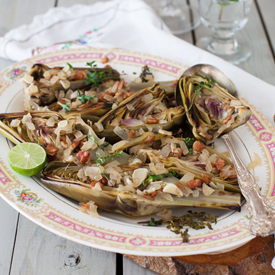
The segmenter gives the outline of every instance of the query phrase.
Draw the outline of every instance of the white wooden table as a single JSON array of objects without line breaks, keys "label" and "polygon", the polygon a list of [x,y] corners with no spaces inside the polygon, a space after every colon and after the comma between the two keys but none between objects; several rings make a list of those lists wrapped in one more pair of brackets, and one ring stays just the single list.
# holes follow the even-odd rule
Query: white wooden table
[{"label": "white wooden table", "polygon": [[[150,275],[155,274],[154,272],[144,269],[121,255],[115,253],[98,250],[75,243],[53,234],[33,223],[18,213],[0,198],[0,219],[1,223],[0,232],[0,275],[14,275],[23,274],[34,275],[77,274],[93,275],[110,274],[139,275],[143,274]],[[240,65],[241,68],[250,73],[275,86],[275,68],[274,64],[275,56],[275,0],[254,0],[250,16],[248,23],[244,29],[238,33],[237,37],[241,40],[248,41],[252,50],[252,56],[248,61]],[[62,6],[66,7],[76,4],[92,4],[97,0],[0,0],[0,36],[2,36],[11,29],[19,26],[23,24],[29,24],[35,15],[45,13],[49,8]],[[205,36],[210,32],[202,25],[194,31],[183,35],[178,36],[194,45],[201,36]],[[12,63],[11,61],[0,59],[0,71]],[[192,5],[197,5],[197,0],[190,0]],[[147,0],[149,4],[155,0]]]}]

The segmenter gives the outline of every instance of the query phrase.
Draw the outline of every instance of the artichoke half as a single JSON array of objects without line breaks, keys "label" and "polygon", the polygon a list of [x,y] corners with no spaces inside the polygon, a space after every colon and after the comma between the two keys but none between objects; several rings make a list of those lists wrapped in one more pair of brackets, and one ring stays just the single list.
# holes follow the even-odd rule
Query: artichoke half
[{"label": "artichoke half", "polygon": [[[165,97],[166,93],[159,83],[157,83],[151,87],[141,90],[133,94],[127,98],[116,107],[103,116],[93,127],[96,133],[100,137],[106,137],[107,140],[113,143],[121,139],[114,133],[114,127],[119,126],[123,129],[138,131],[141,127],[145,132],[149,129],[161,128],[165,130],[169,130],[173,128],[178,127],[182,124],[185,116],[185,112],[183,106],[174,107],[168,108],[164,103],[166,99]],[[155,109],[160,103],[164,109],[163,111],[155,112]],[[152,97],[147,101],[143,101],[148,95]]]},{"label": "artichoke half", "polygon": [[[110,212],[120,213],[126,216],[132,217],[149,215],[167,209],[185,206],[208,207],[222,209],[240,210],[240,194],[231,192],[216,190],[209,196],[205,196],[200,192],[198,197],[179,195],[172,195],[165,193],[160,189],[150,194],[137,189],[132,188],[127,190],[121,190],[122,181],[114,187],[100,183],[99,179],[100,188],[94,188],[94,182],[89,179],[83,180],[83,177],[80,178],[80,170],[84,168],[73,164],[68,165],[61,162],[52,162],[41,172],[41,179],[44,184],[51,189],[61,194],[80,202],[85,203],[92,201],[101,209]],[[140,169],[148,169],[148,164],[136,164],[132,165],[117,165],[115,170],[120,171],[121,178],[127,173],[129,174]],[[184,175],[179,169],[175,168],[179,174]],[[148,193],[152,186],[148,185]],[[168,170],[172,172],[172,168]]]},{"label": "artichoke half", "polygon": [[55,160],[72,161],[72,156],[76,154],[87,140],[87,136],[92,136],[94,141],[92,142],[96,150],[98,148],[95,143],[101,144],[105,141],[99,139],[95,134],[92,128],[82,120],[80,116],[69,116],[65,117],[58,113],[54,112],[20,112],[16,113],[8,113],[0,114],[0,133],[15,144],[18,144],[22,142],[31,142],[40,144],[45,150],[50,160]]},{"label": "artichoke half", "polygon": [[204,143],[212,141],[218,137],[223,133],[226,133],[247,122],[251,115],[251,112],[249,107],[243,105],[238,99],[233,96],[225,89],[215,82],[213,78],[208,78],[199,73],[195,73],[191,76],[186,76],[179,80],[179,87],[183,103],[190,126],[191,125],[193,134],[195,138],[204,142]]},{"label": "artichoke half", "polygon": [[84,88],[84,87],[88,89],[94,86],[98,86],[111,80],[120,80],[120,74],[115,70],[111,70],[107,68],[75,68],[67,66],[63,67],[58,67],[50,68],[43,64],[34,64],[27,76],[22,78],[22,82],[25,86],[26,100],[32,102],[33,102],[39,106],[47,106],[56,101],[58,92],[62,90],[66,92],[70,89],[74,91]]}]

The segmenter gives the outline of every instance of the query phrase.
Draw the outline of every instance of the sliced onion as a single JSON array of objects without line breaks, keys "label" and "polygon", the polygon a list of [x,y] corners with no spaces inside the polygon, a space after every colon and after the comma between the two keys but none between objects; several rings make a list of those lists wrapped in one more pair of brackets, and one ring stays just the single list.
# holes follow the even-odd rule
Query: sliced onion
[{"label": "sliced onion", "polygon": [[114,151],[118,149],[119,147],[120,149],[122,145],[123,146],[129,143],[130,142],[126,140],[122,140],[116,143],[112,146],[112,151]]},{"label": "sliced onion", "polygon": [[159,192],[159,195],[163,198],[169,201],[173,202],[174,201],[173,197],[169,194],[167,193]]},{"label": "sliced onion", "polygon": [[172,217],[172,210],[166,210],[166,209],[162,211],[157,213],[156,215],[162,219],[165,220],[170,220]]},{"label": "sliced onion", "polygon": [[161,155],[165,157],[168,157],[169,153],[170,155],[171,149],[171,145],[169,144],[167,144],[161,149],[160,154]]},{"label": "sliced onion", "polygon": [[119,121],[118,118],[114,118],[110,124],[112,127],[115,127],[119,125]]},{"label": "sliced onion", "polygon": [[199,190],[195,189],[193,190],[193,194],[192,194],[194,198],[199,197]]},{"label": "sliced onion", "polygon": [[161,128],[158,132],[161,134],[168,136],[172,136],[172,132],[171,131],[167,131],[162,129]]},{"label": "sliced onion", "polygon": [[137,119],[126,119],[128,120],[121,119],[121,122],[126,126],[131,127],[140,126],[144,124],[141,120]]},{"label": "sliced onion", "polygon": [[97,122],[93,125],[95,125],[97,127],[99,132],[102,132],[104,129],[103,125],[101,124],[103,123]]},{"label": "sliced onion", "polygon": [[195,176],[195,175],[189,172],[183,176],[180,180],[180,183],[186,183],[190,181],[194,180]]},{"label": "sliced onion", "polygon": [[141,101],[144,101],[145,103],[153,99],[153,96],[150,92],[149,94],[142,96]]},{"label": "sliced onion", "polygon": [[228,171],[231,167],[231,165],[226,165],[220,170],[223,171]]},{"label": "sliced onion", "polygon": [[67,80],[60,80],[60,82],[64,89],[68,89],[70,86],[70,82]]},{"label": "sliced onion", "polygon": [[210,173],[212,171],[212,167],[211,163],[207,163],[205,167],[206,172]]},{"label": "sliced onion", "polygon": [[116,126],[113,131],[116,135],[117,135],[123,140],[129,140],[129,136],[121,127],[117,126]]},{"label": "sliced onion", "polygon": [[237,100],[231,100],[230,105],[230,107],[241,106],[242,105],[241,101]]},{"label": "sliced onion", "polygon": [[18,127],[20,124],[20,120],[18,119],[13,119],[10,124],[11,127]]},{"label": "sliced onion", "polygon": [[203,183],[202,187],[202,191],[205,196],[210,196],[215,190],[207,185],[208,184]]},{"label": "sliced onion", "polygon": [[127,109],[130,111],[136,110],[135,109],[135,107],[131,104],[126,104]]},{"label": "sliced onion", "polygon": [[163,192],[165,193],[169,193],[175,195],[179,197],[183,196],[183,194],[181,190],[174,184],[170,183],[169,183],[164,187]]}]

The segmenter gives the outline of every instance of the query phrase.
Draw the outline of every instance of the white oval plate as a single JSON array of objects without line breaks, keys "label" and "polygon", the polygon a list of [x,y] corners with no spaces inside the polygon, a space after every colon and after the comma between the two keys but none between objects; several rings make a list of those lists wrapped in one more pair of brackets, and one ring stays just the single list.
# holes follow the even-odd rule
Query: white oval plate
[{"label": "white oval plate", "polygon": [[[7,161],[7,155],[10,149],[10,145],[4,137],[0,136],[1,151],[0,162],[0,196],[18,211],[37,224],[54,233],[79,243],[100,249],[127,254],[155,256],[174,256],[207,253],[217,253],[233,249],[245,243],[255,237],[250,234],[248,226],[249,222],[248,212],[243,205],[241,213],[222,210],[201,209],[197,208],[192,211],[205,211],[218,216],[218,223],[213,226],[213,230],[205,229],[196,231],[189,228],[190,242],[183,244],[180,237],[170,232],[165,226],[159,227],[147,227],[137,224],[138,221],[148,220],[150,217],[134,219],[127,218],[121,215],[99,211],[100,218],[93,218],[79,211],[77,203],[58,194],[43,186],[38,177],[29,178],[20,175],[11,170]],[[75,66],[82,66],[93,60],[101,67],[101,57],[107,55],[111,60],[109,64],[120,72],[124,71],[129,75],[124,77],[129,82],[138,75],[145,64],[149,65],[155,76],[156,80],[163,80],[178,79],[187,67],[171,61],[148,55],[120,50],[96,49],[83,49],[79,50],[64,50],[35,57],[15,64],[0,73],[0,113],[19,111],[23,110],[23,92],[21,84],[18,80],[34,63],[44,63],[52,67],[66,64],[68,62]],[[233,135],[233,142],[246,165],[254,158],[254,153],[258,154],[262,161],[262,165],[255,168],[253,172],[264,195],[270,200],[270,205],[274,204],[275,189],[274,184],[275,149],[275,139],[273,135],[275,130],[264,116],[251,105],[253,114],[248,123],[238,128]],[[217,140],[214,147],[221,152],[227,151],[221,140]],[[173,215],[183,215],[191,208],[183,208],[173,211]]]}]

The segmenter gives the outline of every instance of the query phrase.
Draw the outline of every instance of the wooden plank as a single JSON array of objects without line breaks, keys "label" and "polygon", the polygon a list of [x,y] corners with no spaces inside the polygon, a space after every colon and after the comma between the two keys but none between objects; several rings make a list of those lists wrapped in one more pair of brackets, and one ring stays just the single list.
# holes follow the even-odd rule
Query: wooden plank
[{"label": "wooden plank", "polygon": [[159,274],[147,269],[145,269],[143,265],[143,267],[137,264],[128,258],[127,259],[124,255],[123,260],[123,275],[150,275]]},{"label": "wooden plank", "polygon": [[91,274],[96,275],[101,275],[106,274],[115,275],[116,271],[116,257],[115,253],[110,253],[100,250],[91,248],[68,240],[58,236],[36,225],[21,215],[19,221],[18,230],[11,271],[10,275],[27,274],[37,274],[42,275],[55,274],[68,275],[72,274],[77,275],[87,275]]},{"label": "wooden plank", "polygon": [[274,13],[275,9],[275,1],[265,0],[261,0],[257,1],[263,20],[265,27],[271,43],[274,55],[275,55],[275,27],[274,29],[275,21]]},{"label": "wooden plank", "polygon": [[54,6],[55,0],[40,1],[26,0],[23,1],[19,0],[1,0],[0,19],[0,36],[4,35],[7,32],[13,28],[17,28],[21,25],[30,23],[35,15],[42,14],[46,12],[50,8]]},{"label": "wooden plank", "polygon": [[17,222],[18,216],[18,212],[16,211],[10,206],[2,199],[0,197],[0,219],[1,223],[0,232],[0,272],[1,275],[7,275],[9,274],[10,266],[11,261],[13,252],[14,242],[16,234]]},{"label": "wooden plank", "polygon": [[[241,31],[237,32],[236,37],[239,41],[245,43],[251,47],[252,51],[252,56],[245,62],[238,66],[251,74],[275,86],[275,79],[274,77],[275,73],[275,69],[273,57],[272,53],[269,46],[267,42],[266,36],[258,13],[254,2],[253,1],[247,25]],[[195,30],[196,41],[202,37],[211,36],[212,32],[207,28],[203,25]]]}]

